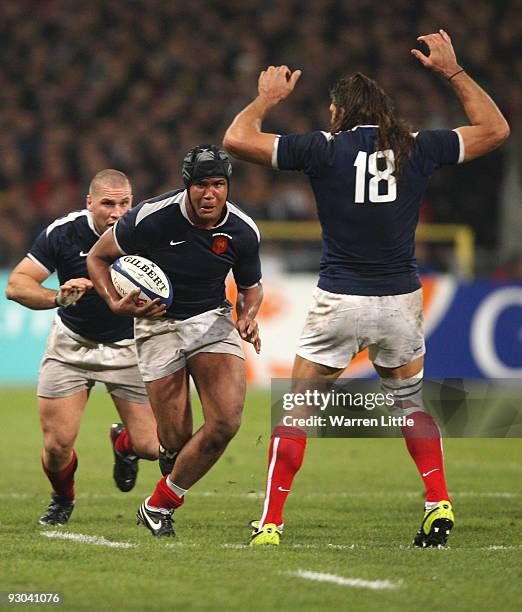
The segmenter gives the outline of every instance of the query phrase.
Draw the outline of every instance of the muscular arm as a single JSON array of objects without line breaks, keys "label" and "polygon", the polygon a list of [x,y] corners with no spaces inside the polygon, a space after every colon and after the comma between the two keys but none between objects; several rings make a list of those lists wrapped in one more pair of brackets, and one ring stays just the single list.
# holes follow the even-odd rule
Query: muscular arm
[{"label": "muscular arm", "polygon": [[272,154],[275,140],[278,135],[262,132],[262,122],[273,107],[286,98],[293,90],[301,74],[300,70],[291,72],[287,66],[275,67],[271,66],[260,74],[258,85],[258,96],[244,109],[237,115],[227,130],[223,140],[223,146],[235,157],[247,161],[269,166],[272,164]]},{"label": "muscular arm", "polygon": [[238,289],[237,307],[236,308],[238,316],[236,326],[242,338],[247,341],[253,344],[257,353],[260,353],[261,343],[259,333],[258,325],[255,319],[263,298],[263,289],[261,283],[254,287],[243,289]]},{"label": "muscular arm", "polygon": [[419,37],[418,39],[426,44],[430,51],[430,55],[426,56],[414,48],[410,52],[427,68],[450,80],[450,84],[461,102],[471,125],[456,128],[464,141],[464,161],[468,161],[485,154],[499,146],[509,135],[510,129],[506,120],[495,103],[490,97],[461,67],[457,62],[450,37],[445,31],[439,29],[438,33]]},{"label": "muscular arm", "polygon": [[50,289],[42,286],[43,282],[49,277],[49,273],[30,259],[26,257],[17,265],[9,277],[6,289],[6,295],[7,299],[15,301],[33,310],[41,310],[54,308],[59,305],[66,306],[73,304],[84,295],[85,291],[93,287],[90,280],[85,278],[71,279],[62,285],[59,290]]},{"label": "muscular arm", "polygon": [[113,312],[125,316],[146,317],[159,316],[165,314],[165,305],[158,305],[159,298],[142,306],[137,306],[133,300],[140,294],[139,290],[130,293],[122,299],[112,284],[110,273],[110,265],[122,255],[113,236],[113,230],[105,232],[90,251],[87,260],[87,265],[91,279],[97,292],[106,302]]},{"label": "muscular arm", "polygon": [[485,154],[501,145],[508,138],[510,131],[509,125],[495,103],[490,97],[473,79],[464,72],[452,79],[451,84],[463,106],[471,125],[457,128],[464,141],[464,161],[468,161]]}]

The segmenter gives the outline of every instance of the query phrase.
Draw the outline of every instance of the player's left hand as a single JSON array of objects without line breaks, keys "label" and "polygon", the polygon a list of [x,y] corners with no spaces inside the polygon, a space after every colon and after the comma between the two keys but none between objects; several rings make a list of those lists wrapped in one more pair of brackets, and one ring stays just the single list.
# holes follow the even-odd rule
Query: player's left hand
[{"label": "player's left hand", "polygon": [[461,66],[458,64],[453,46],[449,35],[444,30],[440,29],[439,32],[418,37],[417,40],[426,44],[429,50],[429,56],[424,55],[422,52],[416,49],[412,49],[411,53],[421,62],[423,66],[443,76],[448,79],[457,72],[461,70]]},{"label": "player's left hand", "polygon": [[75,305],[78,300],[84,295],[86,291],[93,288],[93,284],[91,280],[83,277],[81,278],[68,279],[64,284],[61,285],[55,299],[56,305],[60,307],[66,308],[72,305]]},{"label": "player's left hand", "polygon": [[243,319],[239,318],[236,323],[236,327],[242,339],[252,344],[259,355],[261,348],[261,340],[259,334],[259,329],[257,321],[254,319]]},{"label": "player's left hand", "polygon": [[293,90],[297,82],[301,75],[301,70],[296,70],[293,72],[285,65],[276,67],[271,65],[265,70],[261,72],[258,82],[258,88],[259,96],[265,98],[272,106],[288,97]]}]

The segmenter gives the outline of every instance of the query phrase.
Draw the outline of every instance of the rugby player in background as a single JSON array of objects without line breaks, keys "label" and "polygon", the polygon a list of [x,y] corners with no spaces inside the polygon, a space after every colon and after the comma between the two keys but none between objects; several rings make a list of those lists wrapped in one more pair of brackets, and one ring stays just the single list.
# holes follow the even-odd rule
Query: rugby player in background
[{"label": "rugby player in background", "polygon": [[[228,200],[232,167],[225,151],[211,145],[200,145],[190,150],[184,158],[182,171],[185,188],[175,190],[140,203],[103,236],[89,254],[88,267],[95,286],[115,313],[132,314],[134,306],[122,303],[110,280],[109,265],[123,254],[143,255],[158,265],[168,275],[173,287],[173,303],[159,319],[136,319],[135,331],[139,365],[157,422],[160,441],[160,465],[164,476],[138,509],[137,520],[158,537],[173,536],[172,511],[181,506],[188,489],[204,476],[219,458],[239,428],[245,398],[246,382],[243,351],[240,338],[253,344],[258,353],[260,345],[256,315],[262,300],[261,269],[259,257],[259,233],[254,221]],[[202,404],[204,425],[193,434],[189,395],[188,373],[194,381]],[[225,297],[225,279],[231,269],[238,287],[237,322],[232,321],[232,305]]]},{"label": "rugby player in background", "polygon": [[[15,268],[8,279],[6,297],[34,310],[58,308],[40,368],[37,392],[40,418],[44,440],[42,467],[53,488],[51,501],[38,523],[45,525],[62,525],[68,522],[75,504],[74,477],[78,462],[74,446],[91,387],[97,382],[104,382],[124,423],[113,424],[110,432],[115,461],[113,475],[119,490],[127,492],[135,485],[138,468],[138,457],[154,460],[158,458],[158,443],[155,421],[138,368],[133,335],[133,318],[116,316],[97,294],[88,276],[86,261],[88,252],[102,234],[131,208],[132,192],[128,177],[117,170],[108,169],[100,172],[91,181],[85,209],[71,213],[53,222],[37,237],[28,254]],[[60,284],[60,290],[46,288],[41,284],[56,270]],[[141,307],[138,314],[152,316],[159,311],[156,304]],[[121,301],[131,301],[132,296]]]},{"label": "rugby player in background", "polygon": [[[328,384],[337,379],[355,355],[366,347],[385,391],[395,395],[394,413],[412,418],[415,426],[403,429],[406,444],[424,482],[426,491],[424,519],[413,543],[418,546],[443,546],[455,521],[446,485],[440,432],[433,418],[423,410],[422,383],[425,348],[422,321],[422,292],[414,254],[414,239],[420,204],[431,174],[442,165],[469,161],[498,147],[509,135],[509,126],[494,102],[458,63],[448,34],[442,30],[418,38],[429,47],[429,56],[414,48],[411,52],[423,65],[446,79],[462,104],[471,125],[454,129],[428,130],[412,134],[395,115],[389,98],[376,82],[359,73],[341,79],[331,90],[331,131],[279,136],[262,132],[262,122],[272,108],[291,94],[302,72],[271,66],[260,75],[257,98],[238,114],[224,136],[224,146],[237,158],[283,170],[301,170],[309,176],[316,200],[323,238],[320,277],[299,343],[292,373],[294,393],[314,379]],[[255,522],[250,544],[279,544],[283,521],[282,509],[303,459],[307,436],[299,428],[279,426],[274,430],[270,447],[265,501],[261,519]]]}]

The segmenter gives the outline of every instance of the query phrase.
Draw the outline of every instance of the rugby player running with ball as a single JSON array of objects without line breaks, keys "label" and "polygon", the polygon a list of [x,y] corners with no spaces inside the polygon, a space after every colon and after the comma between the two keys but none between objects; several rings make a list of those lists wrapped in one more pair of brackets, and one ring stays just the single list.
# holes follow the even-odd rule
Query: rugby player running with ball
[{"label": "rugby player running with ball", "polygon": [[[139,366],[157,422],[160,441],[160,464],[164,476],[138,509],[137,520],[149,529],[154,536],[173,536],[172,511],[181,506],[188,489],[204,476],[219,458],[239,428],[245,397],[246,383],[242,339],[253,344],[258,353],[260,345],[256,315],[262,300],[261,269],[259,257],[259,233],[254,221],[228,200],[232,167],[226,152],[212,145],[200,145],[190,150],[184,158],[182,171],[185,187],[140,203],[103,236],[88,258],[89,272],[96,288],[115,314],[133,314],[136,307],[122,302],[111,282],[109,268],[114,260],[125,254],[141,254],[155,263],[168,275],[173,287],[173,303],[157,318],[135,319],[135,334]],[[194,433],[189,398],[189,374],[194,381],[202,404],[204,425]],[[225,279],[231,269],[238,287],[237,322],[232,320],[232,306],[225,296]]]}]

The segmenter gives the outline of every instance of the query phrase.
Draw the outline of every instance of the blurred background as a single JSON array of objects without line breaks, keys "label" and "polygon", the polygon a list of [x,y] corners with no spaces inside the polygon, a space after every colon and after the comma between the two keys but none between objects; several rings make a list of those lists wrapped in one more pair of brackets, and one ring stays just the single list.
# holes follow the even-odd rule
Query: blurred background
[{"label": "blurred background", "polygon": [[[492,94],[511,124],[513,134],[505,146],[474,163],[440,171],[434,177],[421,213],[424,223],[465,224],[473,230],[475,241],[474,271],[480,276],[521,276],[520,151],[522,1],[393,0],[382,4],[361,0],[318,0],[312,3],[293,0],[227,0],[176,2],[161,0],[128,0],[124,2],[48,0],[5,2],[0,9],[0,265],[10,267],[23,256],[36,234],[54,218],[81,207],[90,178],[100,169],[113,166],[129,174],[138,200],[181,186],[179,164],[185,151],[198,142],[219,142],[233,115],[255,95],[258,72],[270,63],[302,68],[303,76],[294,95],[275,112],[265,126],[278,133],[328,128],[329,87],[343,74],[359,70],[378,80],[394,99],[398,112],[416,129],[465,125],[466,120],[450,88],[418,65],[409,53],[417,35],[445,28],[452,35],[460,63]],[[316,217],[307,180],[296,174],[276,172],[236,163],[232,197],[257,220],[307,220]],[[291,250],[284,244],[267,244],[267,251],[282,267],[315,271],[319,265],[314,246],[294,244]],[[442,241],[422,241],[418,251],[420,262],[427,271],[455,270],[454,252]]]},{"label": "blurred background", "polygon": [[[467,121],[449,86],[421,67],[409,53],[418,35],[444,28],[451,34],[460,63],[495,99],[511,125],[512,135],[503,147],[472,163],[437,171],[422,206],[417,255],[423,274],[449,273],[454,281],[480,279],[507,282],[522,278],[521,150],[522,0],[427,1],[399,0],[377,3],[366,0],[241,0],[170,2],[163,0],[128,0],[124,2],[48,0],[20,0],[0,5],[0,268],[10,269],[25,255],[33,239],[51,220],[83,206],[89,181],[98,170],[111,166],[129,174],[137,201],[181,186],[180,163],[185,151],[198,142],[219,142],[233,116],[255,96],[259,71],[268,65],[285,63],[304,72],[295,93],[271,115],[264,127],[279,134],[328,128],[329,88],[342,75],[359,70],[378,80],[393,98],[399,114],[415,129],[463,126]],[[319,264],[319,246],[313,199],[306,178],[294,173],[282,173],[235,162],[231,198],[262,224],[264,276],[303,273],[316,274]],[[0,316],[0,335],[25,324],[21,314]],[[49,319],[32,312],[31,325],[45,330]],[[281,298],[273,299],[271,314],[282,309]],[[521,330],[509,334],[520,350]],[[313,278],[305,284],[312,290]]]}]

